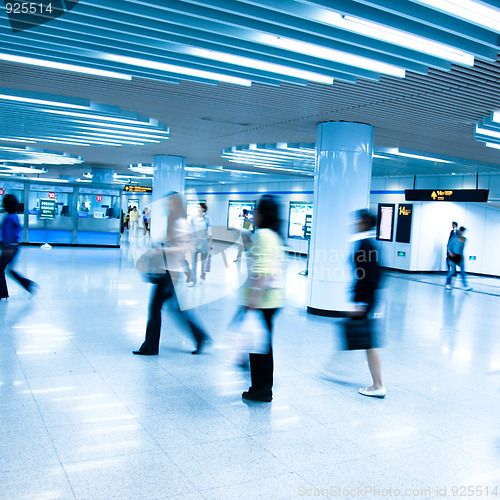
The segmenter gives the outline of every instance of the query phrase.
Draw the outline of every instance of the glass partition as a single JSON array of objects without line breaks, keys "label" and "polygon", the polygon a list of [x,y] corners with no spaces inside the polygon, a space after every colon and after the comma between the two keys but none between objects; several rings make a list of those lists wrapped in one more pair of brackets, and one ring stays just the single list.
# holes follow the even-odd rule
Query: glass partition
[{"label": "glass partition", "polygon": [[86,245],[119,245],[120,231],[120,191],[94,188],[80,188],[77,199],[77,216],[78,224],[77,239],[76,243]]},{"label": "glass partition", "polygon": [[57,186],[31,184],[30,186],[27,209],[28,213],[28,241],[34,243],[48,243],[71,244],[74,222],[72,216],[72,205],[74,188],[71,186]]},{"label": "glass partition", "polygon": [[[18,211],[19,215],[24,213],[24,184],[21,182],[14,182],[4,181],[0,180],[0,198],[7,194],[11,194],[15,196],[19,203]],[[4,213],[3,203],[0,203],[0,213]],[[22,224],[22,217],[20,217],[20,221]]]}]

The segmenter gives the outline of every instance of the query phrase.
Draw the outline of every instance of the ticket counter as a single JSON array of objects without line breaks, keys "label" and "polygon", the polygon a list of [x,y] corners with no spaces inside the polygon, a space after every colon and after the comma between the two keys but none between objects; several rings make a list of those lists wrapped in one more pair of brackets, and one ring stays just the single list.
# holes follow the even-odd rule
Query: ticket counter
[{"label": "ticket counter", "polygon": [[24,225],[22,242],[35,244],[88,245],[119,247],[120,241],[120,210],[121,188],[110,189],[112,186],[93,184],[82,185],[78,183],[64,182],[44,182],[40,180],[18,178],[16,181],[0,177],[0,194],[14,194],[20,202],[20,222]]}]

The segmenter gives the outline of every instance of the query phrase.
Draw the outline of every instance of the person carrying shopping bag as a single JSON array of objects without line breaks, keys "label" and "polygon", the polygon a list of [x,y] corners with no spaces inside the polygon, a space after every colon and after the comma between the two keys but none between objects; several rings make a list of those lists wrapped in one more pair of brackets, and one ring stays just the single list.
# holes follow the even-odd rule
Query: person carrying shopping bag
[{"label": "person carrying shopping bag", "polygon": [[249,353],[251,381],[251,387],[241,395],[244,400],[267,402],[272,400],[273,375],[274,367],[272,345],[273,321],[278,310],[284,306],[284,268],[285,256],[280,231],[281,221],[279,215],[279,206],[274,196],[265,194],[259,201],[255,212],[254,219],[257,229],[254,241],[249,251],[250,262],[248,279],[243,292],[243,298],[244,308],[255,310],[259,312],[267,330],[267,352]]}]

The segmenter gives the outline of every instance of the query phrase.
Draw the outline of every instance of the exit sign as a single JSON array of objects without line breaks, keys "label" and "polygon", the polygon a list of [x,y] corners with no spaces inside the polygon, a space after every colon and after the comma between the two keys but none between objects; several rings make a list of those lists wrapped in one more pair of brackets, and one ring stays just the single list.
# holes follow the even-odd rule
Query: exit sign
[{"label": "exit sign", "polygon": [[398,251],[398,256],[404,257],[406,255],[404,251]]},{"label": "exit sign", "polygon": [[469,260],[475,260],[473,261],[477,260],[476,256],[469,256]]}]

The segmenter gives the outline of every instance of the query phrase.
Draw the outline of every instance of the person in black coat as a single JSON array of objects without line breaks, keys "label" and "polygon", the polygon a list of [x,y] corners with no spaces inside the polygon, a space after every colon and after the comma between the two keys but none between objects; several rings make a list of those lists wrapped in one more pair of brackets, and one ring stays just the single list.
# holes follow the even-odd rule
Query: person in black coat
[{"label": "person in black coat", "polygon": [[[376,218],[366,210],[361,210],[356,213],[356,221],[358,232],[353,255],[354,272],[355,278],[353,290],[353,299],[356,305],[356,309],[352,314],[354,320],[368,318],[375,305],[376,299],[376,294],[380,281],[380,269],[378,259],[378,252],[373,243],[373,229],[376,224]],[[368,364],[373,381],[373,386],[358,390],[362,395],[381,398],[385,397],[386,391],[382,381],[380,358],[375,343],[372,332],[370,346],[366,351]]]}]

